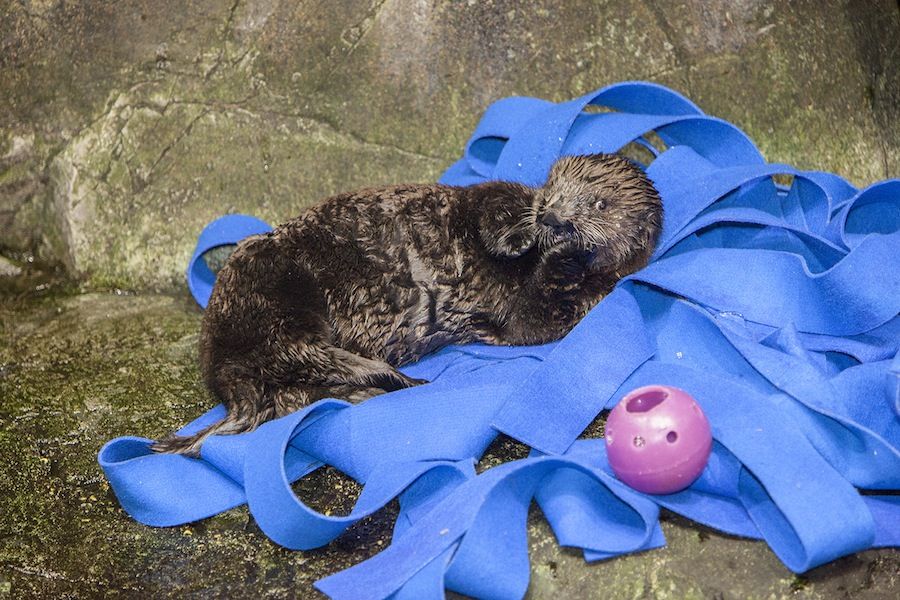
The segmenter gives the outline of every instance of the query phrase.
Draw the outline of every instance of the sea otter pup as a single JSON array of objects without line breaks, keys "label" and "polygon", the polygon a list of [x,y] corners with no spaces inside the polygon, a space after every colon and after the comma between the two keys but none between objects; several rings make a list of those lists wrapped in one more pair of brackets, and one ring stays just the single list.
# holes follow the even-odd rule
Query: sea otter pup
[{"label": "sea otter pup", "polygon": [[662,225],[661,199],[642,169],[620,156],[599,154],[561,158],[553,167],[544,186],[535,188],[497,180],[469,187],[414,185],[373,188],[331,197],[268,233],[243,240],[221,269],[204,316],[200,346],[201,371],[210,390],[228,409],[225,419],[190,437],[172,436],[153,445],[154,450],[196,455],[203,440],[210,434],[231,434],[252,430],[261,423],[327,397],[358,401],[376,394],[425,383],[406,376],[395,369],[445,345],[473,342],[507,345],[540,344],[561,338],[624,276],[646,265]]}]

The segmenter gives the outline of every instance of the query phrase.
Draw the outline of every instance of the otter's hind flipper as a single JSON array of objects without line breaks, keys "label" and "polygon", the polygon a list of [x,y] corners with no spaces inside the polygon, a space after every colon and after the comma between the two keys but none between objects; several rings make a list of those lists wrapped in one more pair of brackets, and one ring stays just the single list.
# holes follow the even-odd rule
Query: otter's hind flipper
[{"label": "otter's hind flipper", "polygon": [[380,360],[367,358],[336,346],[327,346],[327,351],[330,356],[330,364],[331,368],[326,377],[330,383],[375,387],[388,392],[428,383],[426,380],[412,378],[404,374],[388,363]]}]

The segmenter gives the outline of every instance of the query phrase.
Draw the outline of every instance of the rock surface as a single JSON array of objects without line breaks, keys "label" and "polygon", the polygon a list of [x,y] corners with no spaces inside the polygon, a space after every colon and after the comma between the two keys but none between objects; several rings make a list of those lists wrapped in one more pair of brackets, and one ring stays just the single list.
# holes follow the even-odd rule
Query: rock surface
[{"label": "rock surface", "polygon": [[284,220],[323,196],[359,186],[392,182],[434,180],[458,155],[487,104],[514,93],[563,100],[618,80],[643,79],[664,83],[687,94],[705,110],[745,128],[770,160],[840,173],[861,186],[900,173],[900,11],[894,1],[796,3],[785,0],[574,2],[491,0],[431,2],[416,0],[351,0],[339,3],[275,0],[131,0],[99,4],[5,0],[0,13],[0,252],[56,263],[92,286],[169,290],[181,284],[181,274],[199,230],[214,216],[242,210],[272,221]]}]

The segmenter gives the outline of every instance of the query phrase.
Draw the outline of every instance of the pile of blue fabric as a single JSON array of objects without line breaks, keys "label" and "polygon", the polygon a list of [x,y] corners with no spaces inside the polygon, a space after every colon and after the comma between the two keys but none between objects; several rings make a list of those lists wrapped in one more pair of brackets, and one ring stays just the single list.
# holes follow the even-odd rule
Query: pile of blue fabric
[{"label": "pile of blue fabric", "polygon": [[[496,179],[541,185],[558,156],[616,151],[635,142],[653,156],[646,169],[665,202],[664,230],[650,265],[622,281],[563,341],[538,347],[451,346],[403,369],[410,376],[432,380],[431,384],[380,396],[358,405],[327,399],[243,435],[211,437],[202,447],[202,459],[150,454],[146,438],[115,438],[100,451],[99,460],[124,509],[143,524],[169,526],[202,519],[246,502],[262,530],[277,543],[296,550],[319,547],[398,496],[401,508],[390,547],[372,558],[316,583],[331,598],[442,598],[445,588],[480,598],[519,598],[527,591],[529,574],[525,515],[536,500],[561,545],[581,548],[588,562],[664,545],[658,518],[660,507],[730,534],[765,540],[787,567],[796,573],[867,548],[900,545],[900,496],[883,493],[900,486],[900,180],[885,181],[859,191],[836,175],[766,163],[749,138],[731,124],[706,115],[685,97],[658,85],[628,81],[558,104],[531,98],[507,98],[490,106],[467,146],[464,157],[444,174],[443,183],[465,185]],[[672,495],[648,496],[630,489],[611,474],[602,440],[577,439],[586,426],[630,390],[646,384],[672,385],[688,391],[704,409],[713,429],[714,447],[706,470],[690,488]],[[327,463],[365,484],[352,513],[341,518],[316,513],[296,498],[289,484]],[[212,223],[202,235],[189,270],[190,289],[204,306],[215,278],[200,258],[208,250],[269,228],[250,217],[229,216]],[[474,463],[500,431],[532,447],[530,456],[475,474]],[[225,414],[218,406],[181,431],[195,431]]]}]

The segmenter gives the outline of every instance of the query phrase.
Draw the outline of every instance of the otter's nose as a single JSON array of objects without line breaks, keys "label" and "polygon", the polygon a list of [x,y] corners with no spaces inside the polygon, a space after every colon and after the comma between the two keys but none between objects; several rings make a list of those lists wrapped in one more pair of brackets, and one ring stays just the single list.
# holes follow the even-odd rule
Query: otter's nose
[{"label": "otter's nose", "polygon": [[541,218],[541,223],[551,229],[557,234],[570,233],[574,230],[572,224],[562,220],[560,218],[555,212],[547,211]]}]

